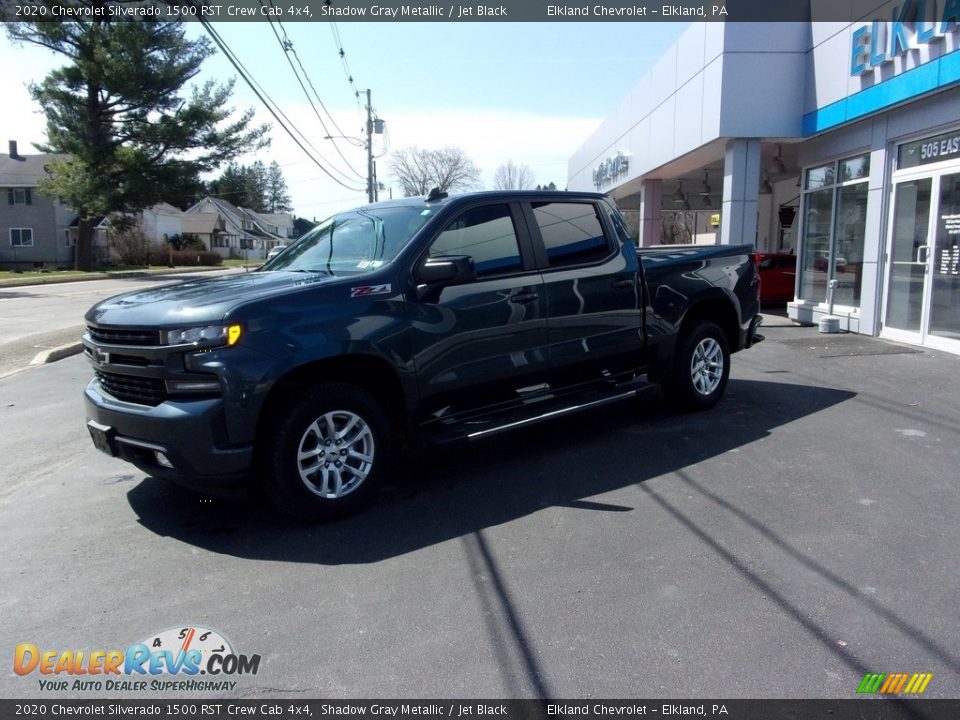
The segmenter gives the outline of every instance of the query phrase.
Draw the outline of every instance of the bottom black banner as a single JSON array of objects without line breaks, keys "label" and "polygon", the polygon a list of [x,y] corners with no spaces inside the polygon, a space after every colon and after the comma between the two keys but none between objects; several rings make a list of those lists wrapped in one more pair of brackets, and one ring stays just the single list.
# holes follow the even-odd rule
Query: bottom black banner
[{"label": "bottom black banner", "polygon": [[510,718],[514,720],[543,720],[584,717],[594,720],[607,720],[611,718],[664,717],[670,718],[709,717],[723,720],[954,720],[960,716],[960,700],[909,700],[887,699],[813,700],[548,700],[303,700],[114,700],[0,700],[0,718],[112,718],[143,717],[185,720],[216,720],[239,718],[281,720],[309,718],[382,718],[400,720],[474,720],[478,718]]}]

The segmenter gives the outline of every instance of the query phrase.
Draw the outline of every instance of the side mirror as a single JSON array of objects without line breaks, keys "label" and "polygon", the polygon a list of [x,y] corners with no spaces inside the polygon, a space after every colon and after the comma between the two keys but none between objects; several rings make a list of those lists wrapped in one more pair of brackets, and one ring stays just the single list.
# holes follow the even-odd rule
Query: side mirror
[{"label": "side mirror", "polygon": [[428,258],[420,267],[417,273],[417,282],[430,286],[450,285],[473,281],[477,277],[473,259],[469,256],[459,255],[455,256],[444,256]]}]

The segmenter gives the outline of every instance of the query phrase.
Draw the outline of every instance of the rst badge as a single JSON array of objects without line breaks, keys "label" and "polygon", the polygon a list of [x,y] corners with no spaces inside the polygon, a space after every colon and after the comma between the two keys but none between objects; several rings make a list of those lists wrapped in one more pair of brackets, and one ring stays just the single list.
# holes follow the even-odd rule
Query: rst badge
[{"label": "rst badge", "polygon": [[364,286],[358,286],[350,288],[350,297],[363,297],[377,295],[392,294],[392,284],[388,283],[387,284]]}]

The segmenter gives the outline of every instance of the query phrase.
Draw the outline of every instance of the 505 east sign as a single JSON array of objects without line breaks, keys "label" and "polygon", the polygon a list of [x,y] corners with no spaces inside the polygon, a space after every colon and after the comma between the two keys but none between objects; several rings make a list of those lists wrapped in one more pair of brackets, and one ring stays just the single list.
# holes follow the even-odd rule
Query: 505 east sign
[{"label": "505 east sign", "polygon": [[850,76],[858,76],[887,63],[910,50],[931,42],[940,40],[946,35],[956,31],[960,22],[960,0],[905,0],[902,5],[894,8],[891,22],[875,20],[854,30],[851,37]]}]

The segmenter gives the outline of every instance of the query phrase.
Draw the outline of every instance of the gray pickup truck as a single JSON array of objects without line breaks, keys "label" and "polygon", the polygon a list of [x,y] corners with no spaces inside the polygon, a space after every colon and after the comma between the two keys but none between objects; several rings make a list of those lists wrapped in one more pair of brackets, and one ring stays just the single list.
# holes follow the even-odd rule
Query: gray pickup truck
[{"label": "gray pickup truck", "polygon": [[96,447],[153,475],[200,488],[257,481],[280,509],[310,519],[337,516],[361,506],[389,470],[395,453],[416,443],[468,441],[633,395],[648,380],[660,384],[677,405],[691,410],[712,407],[725,392],[732,354],[759,341],[758,276],[749,245],[663,247],[637,251],[612,200],[593,193],[499,192],[452,196],[435,191],[428,196],[374,204],[331,217],[254,272],[131,292],[100,302],[87,313],[84,345],[95,374],[85,391],[88,429]]}]

